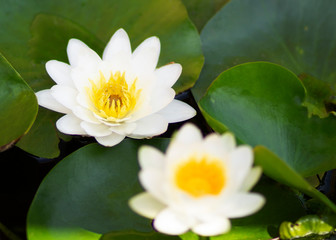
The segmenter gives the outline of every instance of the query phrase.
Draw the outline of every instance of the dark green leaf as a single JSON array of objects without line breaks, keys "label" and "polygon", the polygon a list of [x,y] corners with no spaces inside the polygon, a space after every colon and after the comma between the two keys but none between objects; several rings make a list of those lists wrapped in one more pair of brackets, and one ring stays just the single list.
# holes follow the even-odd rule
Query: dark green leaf
[{"label": "dark green leaf", "polygon": [[266,148],[262,146],[257,146],[255,149],[255,164],[262,166],[263,170],[265,174],[279,182],[299,190],[304,193],[318,200],[326,205],[331,210],[336,214],[336,205],[332,202],[323,194],[317,190],[313,187],[306,181],[296,172],[292,169],[278,157],[273,153]]},{"label": "dark green leaf", "polygon": [[0,151],[5,150],[13,144],[30,129],[35,119],[38,110],[36,98],[34,93],[21,77],[0,52],[0,113],[1,111],[0,120]]},{"label": "dark green leaf", "polygon": [[188,11],[189,16],[194,23],[200,32],[204,26],[209,19],[228,2],[230,1],[228,0],[191,0],[193,1],[187,0],[182,0]]},{"label": "dark green leaf", "polygon": [[326,107],[326,104],[332,104],[333,99],[333,95],[332,90],[328,84],[306,74],[301,74],[299,77],[305,87],[306,91],[306,97],[304,102],[303,105],[307,107],[309,116],[310,118],[313,114],[317,115],[322,118],[327,117],[329,114]]},{"label": "dark green leaf", "polygon": [[211,118],[209,122],[213,128],[223,131],[227,128],[236,134],[239,139],[253,146],[264,145],[282,159],[294,170],[303,176],[310,176],[328,170],[336,168],[336,119],[333,115],[323,119],[316,116],[309,118],[306,108],[302,106],[305,95],[304,89],[299,79],[292,73],[284,68],[274,64],[262,62],[243,64],[232,68],[222,73],[212,84],[204,98],[200,101],[200,105],[206,117]]},{"label": "dark green leaf", "polygon": [[[131,230],[142,232],[148,232],[152,230],[150,220],[139,216],[131,211],[128,205],[128,200],[136,194],[142,191],[138,179],[139,166],[137,160],[137,148],[143,144],[150,144],[162,149],[166,147],[168,141],[163,139],[147,140],[134,140],[128,139],[113,148],[105,148],[97,144],[92,144],[82,148],[61,161],[47,176],[42,183],[29,210],[27,224],[28,240],[61,240],[65,239],[82,240],[81,234],[91,236],[92,232],[100,234],[117,231]],[[95,234],[93,239],[100,239]]]},{"label": "dark green leaf", "polygon": [[297,74],[305,73],[327,83],[331,88],[335,89],[336,77],[336,70],[335,66],[336,58],[335,44],[336,40],[336,30],[335,26],[336,16],[334,12],[336,2],[332,0],[319,1],[313,0],[235,0],[228,3],[213,17],[203,29],[201,36],[205,58],[205,64],[199,80],[193,91],[197,101],[201,98],[213,79],[219,75],[222,71],[238,64],[254,61],[270,61],[282,65]]},{"label": "dark green leaf", "polygon": [[100,240],[179,240],[180,238],[176,236],[170,236],[162,234],[155,232],[145,233],[130,231],[126,232],[114,232],[108,233],[103,235]]}]

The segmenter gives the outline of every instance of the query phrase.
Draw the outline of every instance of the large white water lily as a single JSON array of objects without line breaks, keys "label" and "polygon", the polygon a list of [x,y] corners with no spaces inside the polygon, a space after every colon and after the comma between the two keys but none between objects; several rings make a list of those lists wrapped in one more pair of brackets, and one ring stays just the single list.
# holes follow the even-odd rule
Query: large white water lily
[{"label": "large white water lily", "polygon": [[156,69],[160,52],[160,40],[156,37],[150,37],[144,41],[132,52],[128,35],[123,29],[119,29],[112,37],[106,47],[101,59],[95,52],[82,42],[76,39],[71,39],[68,44],[67,51],[70,65],[55,60],[47,61],[46,66],[47,72],[56,83],[51,89],[43,90],[36,93],[39,105],[66,115],[59,119],[56,124],[57,128],[65,134],[84,135],[93,136],[101,145],[112,146],[117,144],[127,136],[133,138],[146,138],[161,134],[167,130],[168,123],[183,121],[193,117],[196,113],[194,109],[185,103],[174,99],[175,91],[171,88],[181,74],[182,68],[180,64],[172,63]]},{"label": "large white water lily", "polygon": [[229,219],[243,217],[252,214],[261,209],[265,202],[264,197],[260,194],[248,192],[258,180],[261,174],[261,167],[253,167],[253,152],[250,146],[236,146],[234,136],[229,133],[222,135],[214,133],[203,139],[200,131],[193,124],[186,124],[180,130],[169,145],[165,155],[155,148],[148,146],[141,147],[139,151],[139,161],[141,168],[139,175],[140,182],[146,191],[135,196],[129,201],[129,205],[135,212],[148,218],[154,219],[153,225],[156,230],[166,234],[179,235],[191,230],[197,234],[204,236],[211,236],[229,232],[231,225]]}]

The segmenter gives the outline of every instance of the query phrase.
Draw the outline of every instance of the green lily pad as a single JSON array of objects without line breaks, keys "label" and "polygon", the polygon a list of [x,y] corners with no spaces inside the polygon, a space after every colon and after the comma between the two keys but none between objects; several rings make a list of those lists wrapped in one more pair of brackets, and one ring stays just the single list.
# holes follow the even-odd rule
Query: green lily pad
[{"label": "green lily pad", "polygon": [[188,11],[189,16],[200,32],[209,19],[227,3],[230,1],[228,0],[193,0],[194,1],[186,0],[182,0]]},{"label": "green lily pad", "polygon": [[38,108],[37,101],[34,93],[31,89],[7,60],[0,52],[0,110],[1,114],[0,119],[0,150],[4,151],[12,145],[30,129],[35,119]]},{"label": "green lily pad", "polygon": [[336,16],[334,12],[336,2],[331,0],[324,1],[306,0],[235,0],[228,3],[213,17],[203,29],[201,34],[202,46],[205,58],[205,64],[199,80],[193,90],[195,97],[199,100],[204,94],[211,81],[223,71],[233,66],[243,63],[254,61],[270,61],[281,65],[289,69],[298,75],[305,73],[327,83],[335,95],[336,73],[335,63],[336,59],[335,43],[336,39],[336,31],[335,26]]},{"label": "green lily pad", "polygon": [[30,208],[27,221],[27,234],[29,240],[61,240],[65,239],[78,240],[84,239],[80,237],[84,230],[89,234],[95,233],[99,235],[117,231],[127,231],[131,229],[140,232],[152,232],[151,221],[136,214],[128,207],[128,200],[138,193],[143,191],[138,181],[139,168],[137,158],[137,148],[143,144],[150,144],[162,149],[166,147],[168,141],[163,139],[147,140],[135,140],[127,139],[120,144],[112,148],[106,148],[96,144],[90,144],[78,150],[64,159],[55,167],[51,171],[43,181],[39,188]]},{"label": "green lily pad", "polygon": [[102,240],[179,240],[181,239],[177,236],[172,236],[161,234],[157,232],[144,233],[140,232],[128,231],[126,232],[113,232],[105,234],[99,239]]},{"label": "green lily pad", "polygon": [[296,189],[318,200],[324,204],[332,211],[336,214],[336,205],[323,194],[310,185],[309,183],[296,172],[292,169],[284,162],[277,156],[266,148],[262,146],[257,146],[255,149],[255,164],[262,166],[263,170],[265,174],[279,182]]},{"label": "green lily pad", "polygon": [[301,105],[306,94],[300,81],[293,73],[278,65],[262,62],[243,64],[232,68],[222,73],[213,83],[205,96],[200,102],[203,112],[215,129],[224,131],[228,128],[242,141],[253,146],[264,145],[282,159],[294,170],[303,176],[310,176],[328,170],[336,168],[336,119],[333,115],[322,119],[316,116],[308,117],[307,109]]},{"label": "green lily pad", "polygon": [[306,98],[304,102],[303,101],[303,105],[307,107],[309,117],[310,117],[314,114],[322,118],[326,117],[329,115],[328,110],[326,106],[326,104],[332,104],[333,98],[333,92],[328,83],[326,83],[306,74],[302,74],[298,76],[307,90],[306,94]]},{"label": "green lily pad", "polygon": [[[66,0],[55,1],[49,0],[41,2],[37,0],[29,0],[25,1],[16,0],[2,4],[0,11],[0,27],[5,34],[0,38],[0,48],[16,69],[35,91],[49,88],[53,83],[47,75],[45,68],[45,62],[52,59],[66,61],[66,46],[69,38],[78,38],[87,44],[101,55],[104,47],[114,32],[121,27],[127,31],[130,37],[133,49],[148,37],[155,35],[159,37],[161,42],[161,51],[159,66],[175,61],[183,65],[183,72],[179,80],[174,87],[177,93],[181,92],[193,86],[200,73],[203,63],[203,57],[200,45],[200,38],[196,29],[188,17],[186,10],[182,3],[178,0],[167,1],[163,0],[148,0],[140,1],[134,0],[120,1],[114,0],[108,1],[76,0],[70,2]],[[55,118],[41,118],[45,119],[37,126],[43,130],[34,133],[47,131],[48,123],[55,122]],[[20,145],[39,157],[43,152],[42,146],[30,150],[31,145],[38,146],[38,144]],[[39,138],[39,134],[30,137],[32,141]],[[53,138],[57,137],[57,131],[49,136]],[[50,154],[50,158],[55,156]],[[55,149],[54,153],[59,150]]]}]

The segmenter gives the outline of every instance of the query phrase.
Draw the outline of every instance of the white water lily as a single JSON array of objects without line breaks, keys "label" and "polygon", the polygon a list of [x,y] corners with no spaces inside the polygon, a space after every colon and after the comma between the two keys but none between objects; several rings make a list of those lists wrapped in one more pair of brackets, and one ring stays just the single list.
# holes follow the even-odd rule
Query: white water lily
[{"label": "white water lily", "polygon": [[214,133],[203,139],[200,131],[193,124],[186,124],[181,128],[168,147],[166,154],[162,153],[154,147],[146,146],[141,147],[139,151],[139,161],[141,168],[139,175],[140,182],[146,191],[135,196],[129,201],[129,205],[135,212],[148,218],[154,219],[153,225],[156,230],[163,233],[173,235],[179,235],[191,230],[201,236],[211,236],[226,233],[231,229],[230,218],[238,218],[253,214],[263,207],[265,200],[261,194],[247,192],[257,183],[262,171],[260,167],[252,167],[253,161],[253,152],[250,146],[236,146],[234,136],[229,133],[222,135]]},{"label": "white water lily", "polygon": [[182,68],[180,64],[172,63],[156,69],[160,52],[160,40],[156,37],[151,37],[142,42],[132,53],[129,37],[123,29],[119,29],[112,37],[106,47],[101,59],[95,52],[82,42],[76,39],[71,39],[68,44],[67,51],[70,65],[55,60],[47,61],[46,66],[47,72],[56,83],[51,89],[43,90],[36,93],[39,105],[57,112],[67,114],[57,121],[56,126],[62,132],[67,134],[93,136],[101,144],[105,146],[112,146],[118,144],[127,136],[131,138],[149,138],[164,133],[167,129],[169,123],[183,121],[193,117],[196,113],[194,109],[185,103],[174,99],[175,91],[171,88],[181,74]]}]

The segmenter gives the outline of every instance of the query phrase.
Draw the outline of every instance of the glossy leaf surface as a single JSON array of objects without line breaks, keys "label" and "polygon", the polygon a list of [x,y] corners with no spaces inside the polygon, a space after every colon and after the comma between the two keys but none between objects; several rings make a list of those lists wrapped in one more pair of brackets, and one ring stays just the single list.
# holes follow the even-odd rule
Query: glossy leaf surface
[{"label": "glossy leaf surface", "polygon": [[336,39],[336,30],[334,25],[336,18],[334,12],[336,2],[332,0],[321,1],[309,0],[235,0],[228,3],[213,17],[203,29],[201,34],[202,46],[205,58],[205,64],[199,80],[193,91],[198,100],[202,97],[212,80],[218,76],[222,71],[239,64],[254,61],[270,61],[281,65],[289,69],[298,75],[304,73],[327,83],[331,89],[335,89],[336,77],[335,65],[336,59],[335,43]]},{"label": "glossy leaf surface", "polygon": [[[142,191],[138,179],[138,174],[139,168],[137,160],[137,150],[140,145],[145,144],[152,144],[163,149],[168,141],[164,140],[138,141],[128,139],[114,148],[105,148],[97,144],[92,144],[82,148],[61,161],[47,176],[42,183],[29,210],[27,231],[29,240],[60,240],[65,239],[80,240],[83,235],[91,239],[92,233],[102,234],[114,231],[120,231],[131,230],[142,232],[148,232],[152,230],[150,220],[139,216],[131,211],[128,205],[129,198]],[[95,239],[99,239],[98,235],[94,235]]]},{"label": "glossy leaf surface", "polygon": [[18,73],[11,65],[0,52],[0,126],[0,151],[5,150],[13,144],[29,130],[36,116],[38,108],[37,101],[34,93],[30,87],[25,82]]},{"label": "glossy leaf surface", "polygon": [[305,91],[299,79],[292,73],[284,68],[274,64],[262,62],[243,64],[232,68],[222,73],[212,84],[204,98],[200,101],[200,105],[213,128],[219,131],[225,131],[227,127],[242,141],[253,146],[264,145],[282,159],[294,170],[303,176],[310,176],[328,170],[336,168],[336,121],[334,115],[322,119],[316,116],[308,117],[307,109],[301,105],[305,96]]}]

